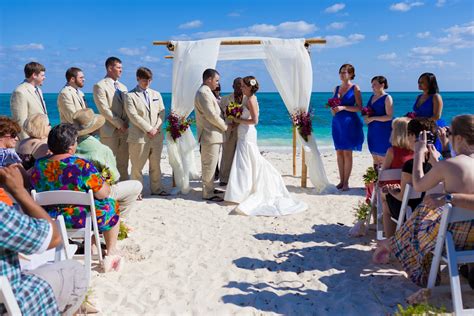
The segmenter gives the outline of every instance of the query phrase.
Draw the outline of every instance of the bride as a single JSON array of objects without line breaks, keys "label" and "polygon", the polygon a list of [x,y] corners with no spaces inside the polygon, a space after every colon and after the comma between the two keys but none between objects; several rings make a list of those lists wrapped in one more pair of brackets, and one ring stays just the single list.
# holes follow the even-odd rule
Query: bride
[{"label": "bride", "polygon": [[306,210],[308,207],[305,203],[293,200],[290,195],[278,171],[267,161],[261,156],[257,144],[257,133],[255,127],[258,123],[259,111],[258,103],[255,94],[259,90],[259,85],[255,77],[251,76],[246,76],[243,80],[242,90],[244,97],[242,104],[243,108],[243,112],[240,118],[233,119],[238,124],[238,140],[226,192],[223,200],[240,204],[234,209],[238,213],[249,215],[277,216],[293,214]]}]

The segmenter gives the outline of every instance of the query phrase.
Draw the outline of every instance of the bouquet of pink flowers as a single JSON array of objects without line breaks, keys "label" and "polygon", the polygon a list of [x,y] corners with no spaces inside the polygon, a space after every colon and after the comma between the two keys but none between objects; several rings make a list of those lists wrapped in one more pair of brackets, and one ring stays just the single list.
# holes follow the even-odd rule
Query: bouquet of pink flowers
[{"label": "bouquet of pink flowers", "polygon": [[166,131],[169,132],[174,141],[180,137],[190,126],[193,122],[193,119],[189,118],[187,119],[183,117],[181,117],[177,114],[175,112],[171,112],[169,116],[167,117],[168,123],[167,128],[166,126]]},{"label": "bouquet of pink flowers", "polygon": [[365,107],[363,107],[361,111],[362,116],[366,116],[370,117],[374,115],[375,113],[373,109],[369,106]]},{"label": "bouquet of pink flowers", "polygon": [[308,141],[308,136],[311,135],[312,131],[312,111],[308,111],[308,112],[299,110],[295,113],[291,114],[291,118],[299,133],[305,141]]},{"label": "bouquet of pink flowers", "polygon": [[243,108],[242,105],[235,102],[231,102],[227,105],[225,114],[228,119],[236,118],[240,118],[243,112]]},{"label": "bouquet of pink flowers", "polygon": [[335,97],[333,98],[328,99],[328,102],[326,103],[326,107],[328,107],[332,109],[333,108],[337,106],[340,106],[341,105],[341,101],[340,98]]},{"label": "bouquet of pink flowers", "polygon": [[411,119],[417,118],[415,117],[417,116],[415,112],[409,112],[405,114],[405,116]]}]

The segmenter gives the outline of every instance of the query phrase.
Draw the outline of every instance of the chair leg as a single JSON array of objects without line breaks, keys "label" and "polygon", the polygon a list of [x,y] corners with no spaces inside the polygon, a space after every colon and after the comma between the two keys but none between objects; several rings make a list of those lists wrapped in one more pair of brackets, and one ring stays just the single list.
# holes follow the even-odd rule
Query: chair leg
[{"label": "chair leg", "polygon": [[456,252],[453,241],[451,233],[448,232],[446,235],[446,247],[447,251],[448,267],[450,278],[451,291],[453,306],[454,311],[455,315],[461,315],[463,308],[461,288],[458,267],[456,257]]},{"label": "chair leg", "polygon": [[86,220],[85,230],[84,243],[84,261],[86,273],[86,277],[88,281],[89,282],[90,282],[91,276],[91,262],[92,258],[91,235],[91,217],[87,215]]}]

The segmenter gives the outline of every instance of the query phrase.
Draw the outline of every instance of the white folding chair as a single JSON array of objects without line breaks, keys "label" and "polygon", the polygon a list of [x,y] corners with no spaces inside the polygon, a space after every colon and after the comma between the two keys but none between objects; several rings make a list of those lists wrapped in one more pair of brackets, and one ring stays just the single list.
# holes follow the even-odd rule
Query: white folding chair
[{"label": "white folding chair", "polygon": [[[396,231],[398,231],[403,224],[405,220],[410,217],[413,210],[408,205],[408,200],[413,199],[421,198],[422,194],[423,193],[415,191],[411,184],[406,184],[399,215],[398,219],[392,218],[393,221],[397,223]],[[444,192],[444,183],[440,183],[434,187],[426,192],[426,195],[440,193]]]},{"label": "white folding chair", "polygon": [[18,304],[11,287],[9,283],[8,278],[4,276],[0,276],[0,303],[4,304],[5,307],[7,311],[8,315],[13,316],[21,315],[21,311],[20,310]]},{"label": "white folding chair", "polygon": [[[474,250],[462,250],[456,251],[452,235],[449,231],[447,231],[448,224],[458,222],[474,220],[474,211],[451,206],[451,204],[446,204],[444,208],[435,247],[433,260],[431,266],[428,282],[428,288],[433,289],[435,285],[437,273],[438,273],[441,259],[446,263],[447,263],[450,277],[450,282],[453,308],[455,315],[474,315],[474,309],[463,309],[461,287],[459,278],[458,267],[459,264],[474,263]],[[446,248],[446,256],[442,256],[442,252],[444,247]]]},{"label": "white folding chair", "polygon": [[[42,192],[38,193],[33,189],[31,193],[34,200],[41,205],[56,205],[60,204],[73,205],[80,205],[89,206],[90,210],[86,217],[85,227],[80,229],[68,229],[66,237],[62,232],[62,238],[80,239],[84,239],[84,261],[87,279],[90,280],[92,255],[91,242],[91,236],[94,235],[96,245],[98,252],[98,259],[100,264],[103,265],[103,260],[98,229],[95,206],[93,193],[90,189],[88,192],[83,192],[67,190],[59,190]],[[71,255],[71,251],[68,248],[65,253],[66,258]]]},{"label": "white folding chair", "polygon": [[[383,224],[383,212],[381,194],[381,190],[377,182],[374,190],[375,192],[374,197],[376,194],[377,202],[377,222],[376,227],[377,231],[376,236],[377,240],[381,240],[384,239]],[[380,170],[378,176],[378,181],[400,181],[401,179],[402,169],[386,169],[384,170]]]}]

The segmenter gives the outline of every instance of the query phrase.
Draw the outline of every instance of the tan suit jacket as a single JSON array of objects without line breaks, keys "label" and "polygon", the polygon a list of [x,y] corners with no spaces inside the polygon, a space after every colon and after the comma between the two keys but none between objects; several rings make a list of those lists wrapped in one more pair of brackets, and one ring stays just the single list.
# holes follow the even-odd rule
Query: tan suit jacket
[{"label": "tan suit jacket", "polygon": [[[30,116],[37,113],[47,114],[46,105],[42,103],[40,98],[35,91],[35,87],[31,84],[27,82],[23,82],[15,89],[11,96],[10,103],[10,108],[12,116],[12,119],[18,123],[22,129],[22,131],[19,135],[20,139],[24,139],[29,136],[23,131],[23,125],[25,120]],[[40,88],[39,91],[42,99],[42,93]]]},{"label": "tan suit jacket", "polygon": [[[151,89],[147,89],[150,102],[150,107],[146,101],[143,92],[138,86],[136,88],[127,93],[125,97],[125,109],[131,124],[130,125],[127,142],[132,143],[145,143],[151,141],[163,141],[162,125],[165,119],[165,110],[163,100],[160,93]],[[158,129],[158,134],[151,140],[146,134],[153,129]]]},{"label": "tan suit jacket", "polygon": [[223,133],[227,130],[227,126],[221,116],[221,110],[216,99],[211,90],[208,86],[202,85],[198,90],[195,96],[195,100],[194,100],[198,138],[199,142],[202,143],[214,144],[223,142]]},{"label": "tan suit jacket", "polygon": [[87,108],[84,98],[84,94],[82,91],[78,90],[71,86],[67,85],[60,91],[58,98],[57,103],[60,116],[60,122],[63,123],[67,122],[73,124],[73,115],[79,110]]},{"label": "tan suit jacket", "polygon": [[118,81],[120,93],[114,88],[114,82],[110,77],[106,77],[93,86],[93,94],[94,100],[99,112],[106,118],[106,122],[100,130],[100,137],[114,137],[119,136],[117,129],[128,126],[128,119],[124,107],[124,94],[127,90],[127,87]]}]

